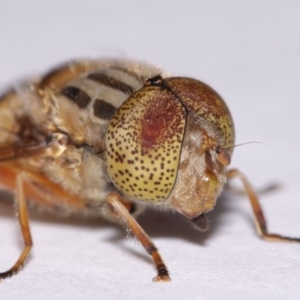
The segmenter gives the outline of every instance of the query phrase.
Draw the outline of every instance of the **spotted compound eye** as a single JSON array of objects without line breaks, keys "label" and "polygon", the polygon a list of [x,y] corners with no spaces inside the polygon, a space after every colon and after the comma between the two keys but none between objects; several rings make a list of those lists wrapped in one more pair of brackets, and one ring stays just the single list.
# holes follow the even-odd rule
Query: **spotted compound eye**
[{"label": "spotted compound eye", "polygon": [[175,95],[167,89],[159,86],[151,85],[146,85],[128,98],[113,116],[108,127],[105,140],[106,152],[106,160],[108,173],[115,186],[124,194],[135,199],[147,201],[158,202],[166,200],[172,190],[175,183],[178,169],[186,119],[186,113],[185,109]]}]

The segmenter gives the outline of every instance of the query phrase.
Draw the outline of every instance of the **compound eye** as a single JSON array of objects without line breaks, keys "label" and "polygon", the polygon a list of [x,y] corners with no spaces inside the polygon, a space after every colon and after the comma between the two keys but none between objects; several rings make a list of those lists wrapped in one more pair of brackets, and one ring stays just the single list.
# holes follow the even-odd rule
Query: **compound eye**
[{"label": "compound eye", "polygon": [[215,151],[216,151],[217,156],[217,160],[224,166],[228,166],[231,162],[231,158],[229,153],[228,153],[227,149],[221,146],[217,146]]},{"label": "compound eye", "polygon": [[186,113],[181,104],[171,92],[158,86],[149,85],[144,87],[137,91],[126,100],[112,117],[108,126],[105,138],[105,155],[108,174],[117,189],[127,196],[140,201],[161,202],[166,200],[170,194],[176,181],[179,165],[182,145],[185,131]]}]

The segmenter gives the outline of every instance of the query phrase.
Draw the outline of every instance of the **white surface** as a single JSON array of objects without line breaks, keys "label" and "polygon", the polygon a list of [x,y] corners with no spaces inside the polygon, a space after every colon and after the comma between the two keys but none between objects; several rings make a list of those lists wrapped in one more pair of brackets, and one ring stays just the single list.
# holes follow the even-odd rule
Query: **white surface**
[{"label": "white surface", "polygon": [[[161,65],[175,74],[195,77],[212,85],[226,100],[234,117],[237,133],[237,142],[259,141],[265,143],[236,148],[232,165],[244,171],[257,188],[275,180],[284,186],[282,190],[262,196],[261,200],[271,231],[300,237],[300,164],[299,160],[300,46],[300,1],[105,1],[24,1],[0,0],[0,85],[26,74],[44,70],[53,65],[70,58],[105,56],[128,56]],[[123,230],[103,222],[58,219],[45,216],[33,216],[31,224],[35,247],[25,268],[17,276],[0,283],[0,299],[192,299],[300,299],[300,245],[269,243],[257,239],[247,198],[229,195],[219,201],[216,210],[211,213],[212,229],[205,235],[192,230],[181,216],[150,212],[139,218],[140,222],[156,243],[171,272],[172,283],[151,283],[155,273],[148,258],[133,239],[126,239]],[[12,264],[20,252],[21,244],[13,214],[9,207],[0,203],[0,266],[3,271]]]}]

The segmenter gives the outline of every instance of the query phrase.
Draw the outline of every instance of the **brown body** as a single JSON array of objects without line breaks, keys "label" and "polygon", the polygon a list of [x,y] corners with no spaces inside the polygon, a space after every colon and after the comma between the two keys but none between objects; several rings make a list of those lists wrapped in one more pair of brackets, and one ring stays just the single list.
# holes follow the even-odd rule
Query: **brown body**
[{"label": "brown body", "polygon": [[300,241],[267,233],[265,221],[256,197],[246,178],[237,170],[227,171],[234,144],[234,131],[232,118],[226,104],[216,92],[202,82],[189,78],[168,78],[166,73],[158,71],[155,67],[131,61],[102,60],[70,63],[52,71],[41,78],[20,84],[17,88],[11,89],[0,98],[0,186],[15,193],[25,247],[18,260],[10,270],[0,274],[0,279],[10,276],[18,271],[28,255],[32,246],[26,204],[27,198],[53,209],[99,216],[121,223],[131,230],[151,256],[158,272],[155,281],[169,281],[168,271],[154,244],[132,216],[137,215],[148,206],[175,210],[187,217],[196,229],[207,230],[207,223],[203,214],[213,209],[227,179],[236,176],[241,177],[252,205],[258,233],[268,239]]}]

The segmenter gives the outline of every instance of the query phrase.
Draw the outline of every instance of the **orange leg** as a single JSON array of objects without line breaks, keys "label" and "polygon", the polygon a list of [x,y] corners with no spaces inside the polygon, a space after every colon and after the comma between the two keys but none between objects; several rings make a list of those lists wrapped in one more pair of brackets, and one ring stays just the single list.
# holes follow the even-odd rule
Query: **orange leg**
[{"label": "orange leg", "polygon": [[157,248],[150,238],[137,222],[130,214],[123,204],[122,197],[117,193],[112,193],[108,196],[107,200],[108,207],[114,218],[124,225],[126,228],[130,229],[135,236],[139,241],[151,257],[156,268],[157,272],[157,276],[152,279],[156,282],[161,281],[165,282],[170,280],[169,274],[167,268],[162,259],[159,253]]},{"label": "orange leg", "polygon": [[24,193],[27,199],[30,199],[42,205],[49,207],[49,208],[62,207],[62,208],[67,207],[77,210],[82,210],[86,209],[86,201],[78,196],[69,194],[60,186],[52,182],[45,177],[41,174],[37,174],[30,171],[22,171],[22,169],[14,166],[10,166],[8,162],[7,164],[0,164],[0,187],[11,192],[15,192],[16,185],[18,174],[23,172],[27,175],[24,178]]},{"label": "orange leg", "polygon": [[253,212],[255,224],[256,226],[256,230],[259,236],[260,236],[264,239],[269,241],[300,242],[300,238],[294,238],[278,235],[280,234],[268,233],[266,221],[261,207],[258,201],[258,199],[253,189],[248,180],[243,173],[236,169],[233,169],[228,172],[228,179],[231,179],[236,177],[240,178],[244,186],[246,194],[247,194],[251,204]]},{"label": "orange leg", "polygon": [[33,244],[30,232],[28,212],[27,209],[27,202],[26,198],[29,198],[42,205],[52,208],[69,208],[78,211],[82,211],[86,209],[86,202],[81,198],[77,196],[71,195],[66,192],[59,186],[50,181],[41,175],[32,173],[27,171],[22,171],[13,168],[8,165],[0,165],[0,176],[1,180],[0,182],[2,187],[15,193],[17,205],[16,207],[24,243],[24,248],[20,256],[16,262],[8,271],[0,273],[0,281],[17,273],[24,263],[29,254]]},{"label": "orange leg", "polygon": [[20,256],[14,265],[7,271],[0,274],[0,280],[2,280],[15,274],[16,274],[23,265],[25,261],[28,256],[33,245],[32,239],[30,231],[28,214],[27,207],[26,198],[24,192],[24,179],[25,173],[21,173],[17,178],[16,183],[16,192],[17,210],[22,234],[24,242],[24,248]]}]

